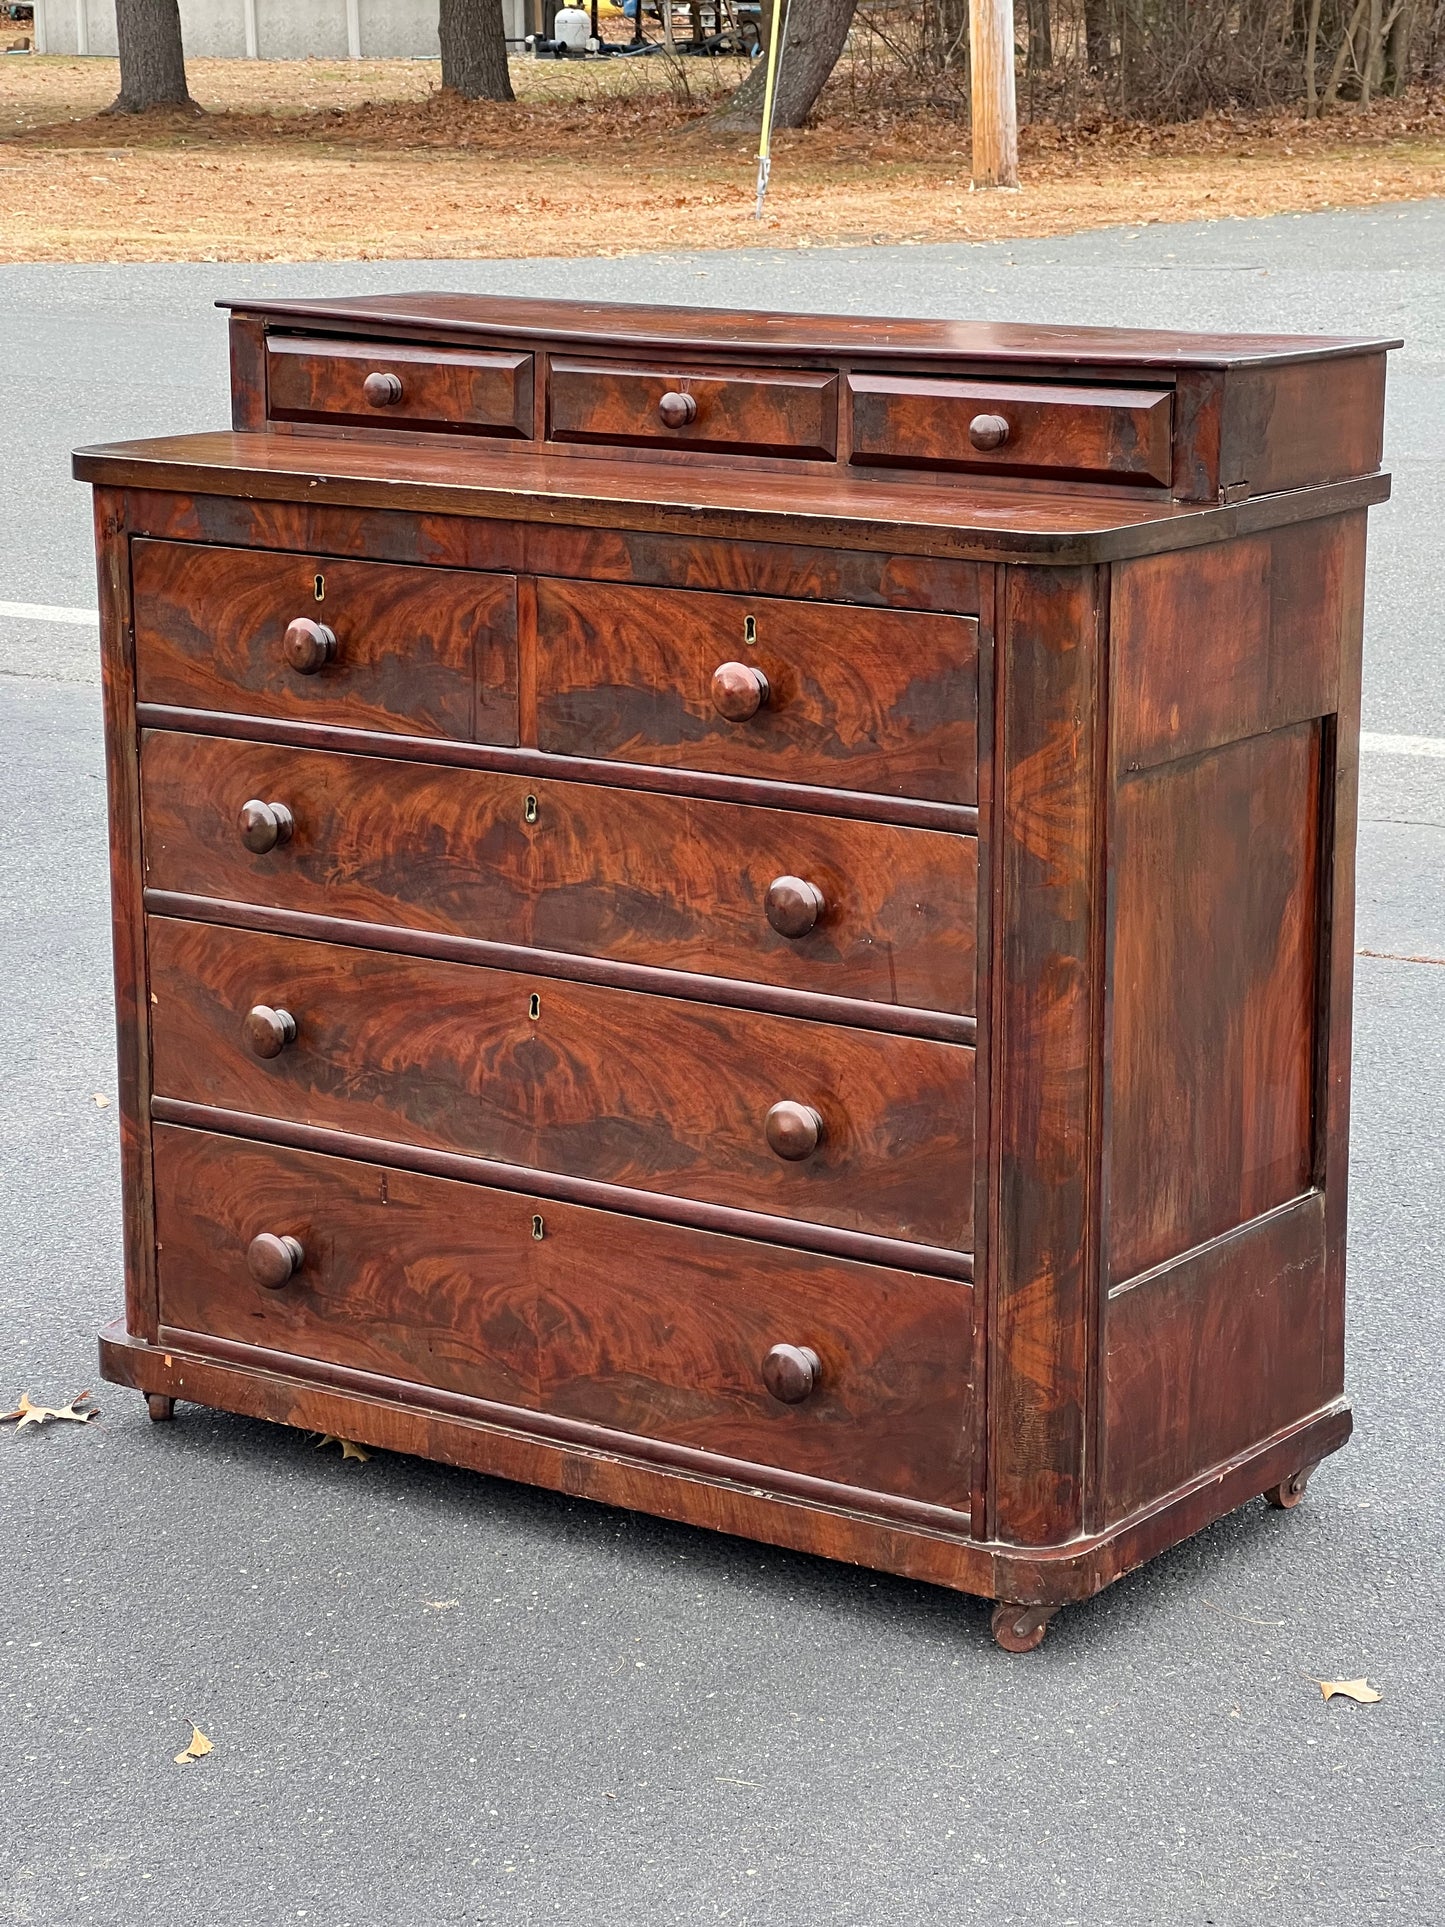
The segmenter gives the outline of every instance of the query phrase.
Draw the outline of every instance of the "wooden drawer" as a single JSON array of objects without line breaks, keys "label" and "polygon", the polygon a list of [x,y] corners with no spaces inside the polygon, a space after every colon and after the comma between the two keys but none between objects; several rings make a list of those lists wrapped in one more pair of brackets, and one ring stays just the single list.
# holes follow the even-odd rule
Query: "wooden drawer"
[{"label": "wooden drawer", "polygon": [[[967,1251],[972,1243],[973,1050],[963,1046],[504,971],[155,917],[148,930],[155,1095],[883,1236]],[[810,1156],[782,1156],[769,1147],[769,1111],[777,1104],[799,1105],[821,1120],[821,1140]]]},{"label": "wooden drawer", "polygon": [[[244,902],[906,1006],[968,1014],[974,1011],[977,845],[970,836],[735,804],[154,730],[141,750],[145,881],[154,889]],[[785,876],[803,879],[822,901],[815,927],[794,939],[768,922],[769,886]],[[290,839],[259,855],[241,842],[240,812],[249,800],[283,804],[295,823]]]},{"label": "wooden drawer", "polygon": [[529,353],[489,352],[396,343],[371,343],[270,336],[266,344],[267,411],[271,419],[354,424],[396,429],[429,430],[529,438],[533,430],[533,356]]},{"label": "wooden drawer", "polygon": [[857,374],[847,377],[852,414],[852,461],[857,464],[976,470],[987,472],[1169,486],[1172,471],[1171,390],[980,382],[941,378]]},{"label": "wooden drawer", "polygon": [[798,370],[641,366],[555,358],[550,363],[549,436],[553,441],[679,447],[698,450],[832,460],[836,451],[838,378],[835,373]]},{"label": "wooden drawer", "polygon": [[[154,1154],[160,1312],[163,1330],[209,1336],[783,1468],[943,1504],[967,1506],[972,1292],[966,1285],[297,1150],[158,1126]],[[819,1361],[818,1386],[799,1403],[783,1403],[764,1387],[762,1362],[778,1344],[810,1349]],[[247,1264],[251,1242],[261,1235],[296,1239],[304,1257],[294,1275],[274,1288],[257,1283]]]},{"label": "wooden drawer", "polygon": [[977,799],[977,623],[967,618],[745,596],[544,579],[537,584],[539,744],[546,750],[970,804]]},{"label": "wooden drawer", "polygon": [[514,577],[140,539],[130,545],[139,701],[503,744],[518,741],[516,599]]}]

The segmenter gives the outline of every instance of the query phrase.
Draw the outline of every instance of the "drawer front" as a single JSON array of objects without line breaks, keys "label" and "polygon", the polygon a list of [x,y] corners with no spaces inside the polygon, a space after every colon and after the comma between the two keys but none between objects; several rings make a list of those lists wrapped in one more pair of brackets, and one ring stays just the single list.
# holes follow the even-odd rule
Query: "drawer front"
[{"label": "drawer front", "polygon": [[[959,1507],[968,1505],[970,1286],[325,1156],[164,1126],[154,1136],[160,1313],[164,1326],[584,1421],[757,1463]],[[762,1362],[777,1345],[811,1349],[819,1363],[817,1387],[799,1403],[783,1403],[764,1387]],[[275,1288],[257,1283],[248,1266],[249,1245],[261,1235],[295,1239],[303,1255],[295,1274]]]},{"label": "drawer front", "polygon": [[876,375],[849,376],[853,432],[853,463],[951,469],[1168,486],[1172,474],[1171,390],[1071,387]]},{"label": "drawer front", "polygon": [[838,379],[835,373],[674,367],[637,367],[553,357],[550,368],[549,436],[554,441],[677,447],[709,451],[832,460],[836,451]]},{"label": "drawer front", "polygon": [[191,708],[513,745],[518,741],[516,587],[513,577],[139,539],[131,544],[138,700]]},{"label": "drawer front", "polygon": [[393,343],[383,344],[270,336],[266,345],[268,413],[272,419],[310,421],[530,438],[533,430],[533,358],[530,353],[480,352]]},{"label": "drawer front", "polygon": [[974,619],[712,593],[544,579],[537,584],[539,744],[544,750],[970,804],[977,799],[977,625]]},{"label": "drawer front", "polygon": [[[141,756],[146,883],[152,888],[731,978],[889,1004],[966,1014],[974,1012],[977,849],[974,837],[718,802],[158,731],[147,733]],[[800,879],[816,893],[817,921],[805,935],[783,936],[768,921],[769,887],[785,876]],[[289,810],[295,830],[267,853],[255,854],[241,841],[240,812],[252,799]]]},{"label": "drawer front", "polygon": [[[969,1047],[484,968],[155,917],[149,926],[153,1085],[156,1095],[966,1252],[972,1244],[973,1052]],[[807,1150],[807,1117],[774,1106],[795,1106],[819,1120],[818,1146],[805,1156],[779,1154]]]}]

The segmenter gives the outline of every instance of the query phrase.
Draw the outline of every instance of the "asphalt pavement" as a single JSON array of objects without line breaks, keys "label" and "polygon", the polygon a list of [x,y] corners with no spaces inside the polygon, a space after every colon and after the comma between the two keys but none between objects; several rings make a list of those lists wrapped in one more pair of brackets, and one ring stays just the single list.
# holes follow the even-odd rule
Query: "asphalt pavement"
[{"label": "asphalt pavement", "polygon": [[[0,267],[6,381],[0,447],[0,1409],[23,1390],[50,1403],[95,1382],[94,1331],[120,1309],[120,1240],[100,729],[88,501],[67,473],[75,443],[220,425],[227,417],[222,295],[442,287],[898,314],[1404,335],[1392,368],[1387,449],[1396,498],[1371,516],[1347,1374],[1358,1430],[1292,1514],[1252,1504],[1056,1622],[1040,1652],[1013,1659],[992,1647],[983,1602],[390,1455],[347,1464],[300,1433],[191,1408],[153,1428],[137,1395],[101,1386],[99,1421],[0,1438],[0,1922],[184,1922],[619,1927],[988,1923],[1008,1927],[1434,1927],[1442,1920],[1445,1484],[1440,1382],[1445,1349],[1445,569],[1445,202],[1398,208],[969,246],[482,263]],[[1380,1704],[1323,1703],[1317,1680],[1367,1675]],[[204,1761],[174,1765],[195,1721],[215,1743]]]}]

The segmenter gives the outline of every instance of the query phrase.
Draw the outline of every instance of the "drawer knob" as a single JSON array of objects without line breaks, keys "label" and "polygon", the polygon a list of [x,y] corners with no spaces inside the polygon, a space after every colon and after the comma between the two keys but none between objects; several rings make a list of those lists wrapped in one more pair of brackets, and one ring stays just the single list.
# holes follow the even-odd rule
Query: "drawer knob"
[{"label": "drawer knob", "polygon": [[363,383],[363,393],[366,400],[371,406],[379,408],[393,406],[402,401],[403,385],[399,377],[390,373],[374,372],[367,375]]},{"label": "drawer knob", "polygon": [[780,934],[789,938],[799,938],[807,934],[815,927],[825,907],[822,892],[813,884],[801,878],[786,875],[774,879],[767,891],[765,905],[769,923]]},{"label": "drawer knob", "polygon": [[762,1363],[761,1374],[768,1392],[781,1403],[794,1404],[802,1402],[816,1390],[821,1378],[821,1361],[811,1348],[780,1344],[771,1349]]},{"label": "drawer knob", "polygon": [[247,1251],[247,1267],[255,1281],[267,1289],[281,1289],[303,1265],[305,1255],[302,1245],[293,1237],[262,1233],[252,1240]]},{"label": "drawer knob", "polygon": [[970,442],[976,450],[989,451],[1002,447],[1009,440],[1010,430],[1008,421],[1001,416],[990,414],[981,414],[971,420],[968,432]]},{"label": "drawer knob", "polygon": [[309,618],[301,617],[289,623],[283,638],[283,653],[288,666],[300,674],[313,675],[336,656],[337,638],[330,628]]},{"label": "drawer knob", "polygon": [[256,1058],[273,1059],[295,1040],[297,1032],[296,1020],[290,1012],[262,1004],[251,1008],[244,1021],[243,1030],[247,1045]]},{"label": "drawer knob", "polygon": [[778,1157],[791,1161],[800,1161],[808,1158],[816,1151],[824,1136],[824,1122],[819,1112],[811,1106],[792,1101],[781,1101],[770,1107],[765,1120],[765,1134],[769,1146]]},{"label": "drawer knob", "polygon": [[676,429],[684,427],[693,422],[697,413],[696,399],[691,395],[673,391],[669,391],[662,396],[658,405],[658,412],[664,424],[670,428]]},{"label": "drawer knob", "polygon": [[722,664],[714,672],[711,684],[712,701],[716,710],[727,720],[737,722],[748,720],[770,701],[770,685],[765,673],[751,665],[730,661]]},{"label": "drawer knob", "polygon": [[294,818],[289,808],[283,804],[252,799],[242,805],[238,819],[242,844],[252,853],[263,854],[290,840],[294,830]]}]

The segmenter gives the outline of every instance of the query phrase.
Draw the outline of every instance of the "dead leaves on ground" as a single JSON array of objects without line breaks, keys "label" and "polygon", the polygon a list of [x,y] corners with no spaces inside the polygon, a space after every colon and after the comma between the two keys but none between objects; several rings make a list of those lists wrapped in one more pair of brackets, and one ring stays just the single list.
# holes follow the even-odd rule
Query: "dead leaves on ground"
[{"label": "dead leaves on ground", "polygon": [[28,1392],[22,1394],[19,1404],[15,1410],[0,1415],[0,1423],[15,1422],[16,1436],[30,1424],[41,1428],[48,1420],[86,1423],[99,1415],[98,1408],[79,1409],[91,1396],[90,1390],[83,1390],[73,1396],[65,1406],[49,1407],[33,1403]]},{"label": "dead leaves on ground", "polygon": [[1320,1687],[1323,1699],[1327,1702],[1335,1696],[1341,1696],[1362,1704],[1371,1704],[1380,1702],[1384,1696],[1380,1692],[1369,1686],[1367,1679],[1363,1677],[1355,1680],[1321,1680],[1317,1682]]},{"label": "dead leaves on ground", "polygon": [[319,1450],[331,1445],[337,1445],[341,1447],[343,1461],[348,1460],[367,1462],[371,1455],[367,1450],[355,1442],[336,1435],[327,1434],[320,1437],[317,1441],[315,1449]]},{"label": "dead leaves on ground", "polygon": [[185,1749],[174,1756],[175,1764],[189,1764],[213,1752],[213,1742],[193,1722],[191,1740]]}]

